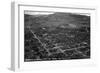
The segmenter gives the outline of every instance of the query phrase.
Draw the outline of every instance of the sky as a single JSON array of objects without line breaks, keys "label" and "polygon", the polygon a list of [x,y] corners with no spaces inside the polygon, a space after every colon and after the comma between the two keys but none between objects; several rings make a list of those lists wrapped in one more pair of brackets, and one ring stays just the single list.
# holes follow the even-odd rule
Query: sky
[{"label": "sky", "polygon": [[35,15],[45,15],[54,14],[54,12],[46,12],[40,11],[42,12],[38,11],[40,12],[32,11],[25,11],[24,14]]},{"label": "sky", "polygon": [[[35,11],[25,11],[24,14],[35,15],[48,15],[56,13],[54,12],[50,12],[38,11],[39,12]],[[88,13],[75,13],[77,14],[89,16],[91,15]]]}]

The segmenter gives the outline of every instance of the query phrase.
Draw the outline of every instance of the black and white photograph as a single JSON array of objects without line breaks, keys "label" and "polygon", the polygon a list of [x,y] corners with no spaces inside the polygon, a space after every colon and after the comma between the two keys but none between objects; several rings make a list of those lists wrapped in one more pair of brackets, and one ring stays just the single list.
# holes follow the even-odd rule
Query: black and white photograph
[{"label": "black and white photograph", "polygon": [[81,6],[73,5],[68,5],[64,6],[56,5],[54,6],[50,4],[51,5],[35,5],[32,3],[13,3],[12,10],[12,17],[11,22],[12,20],[11,27],[12,30],[11,35],[12,42],[11,55],[11,66],[12,70],[16,71],[31,70],[44,70],[44,71],[48,69],[56,69],[58,70],[62,68],[63,70],[65,67],[65,73],[67,68],[69,71],[67,72],[70,72],[69,67],[72,68],[73,66],[73,69],[77,67],[79,71],[80,66],[81,67],[85,67],[96,66],[97,62],[96,59],[98,59],[98,53],[97,49],[99,49],[100,48],[96,45],[100,43],[95,42],[98,41],[97,36],[96,36],[99,32],[96,31],[98,26],[96,17],[97,11],[95,7],[80,5]]},{"label": "black and white photograph", "polygon": [[25,10],[24,13],[24,62],[41,61],[59,60],[67,60],[84,59],[90,59],[91,55],[90,39],[90,28],[91,15],[88,13],[81,13],[59,12],[41,11],[33,11]]}]

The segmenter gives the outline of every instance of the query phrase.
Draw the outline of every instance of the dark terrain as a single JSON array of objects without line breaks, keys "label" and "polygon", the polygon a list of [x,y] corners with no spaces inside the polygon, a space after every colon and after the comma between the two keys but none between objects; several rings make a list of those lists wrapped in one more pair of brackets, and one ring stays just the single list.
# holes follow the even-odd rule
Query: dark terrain
[{"label": "dark terrain", "polygon": [[30,61],[35,61],[52,60],[62,60],[79,59],[86,59],[90,58],[90,16],[82,15],[78,14],[66,13],[60,13],[58,12],[53,14],[47,15],[40,15],[40,16],[24,14],[24,20],[25,24],[24,29],[24,47],[25,47],[24,54],[24,60],[25,62]]}]

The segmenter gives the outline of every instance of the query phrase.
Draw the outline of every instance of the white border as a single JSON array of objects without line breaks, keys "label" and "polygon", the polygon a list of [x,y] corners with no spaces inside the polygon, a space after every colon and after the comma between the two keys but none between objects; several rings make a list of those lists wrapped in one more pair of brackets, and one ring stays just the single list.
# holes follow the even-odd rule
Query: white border
[{"label": "white border", "polygon": [[[69,7],[69,5],[65,7],[48,6],[42,6],[29,4],[21,3],[15,3],[14,6],[14,14],[15,16],[13,20],[14,22],[13,24],[15,25],[11,28],[15,28],[14,31],[14,37],[15,41],[13,41],[15,46],[13,47],[14,49],[12,52],[13,56],[12,59],[13,57],[12,63],[13,63],[11,68],[16,71],[21,70],[42,69],[54,68],[69,67],[87,66],[96,65],[96,59],[97,59],[96,55],[96,51],[95,47],[97,46],[94,45],[95,43],[94,39],[95,35],[94,36],[96,27],[95,25],[97,23],[95,22],[96,20],[95,21],[96,17],[95,19],[96,8],[91,7],[87,8],[89,7],[81,7],[80,5],[80,8],[76,6],[71,7],[73,6],[70,5]],[[92,31],[91,36],[91,59],[74,60],[68,60],[52,61],[43,61],[39,62],[41,61],[33,62],[24,62],[24,10],[37,11],[46,11],[61,12],[67,12],[82,13],[90,13],[91,15],[91,33]]]}]

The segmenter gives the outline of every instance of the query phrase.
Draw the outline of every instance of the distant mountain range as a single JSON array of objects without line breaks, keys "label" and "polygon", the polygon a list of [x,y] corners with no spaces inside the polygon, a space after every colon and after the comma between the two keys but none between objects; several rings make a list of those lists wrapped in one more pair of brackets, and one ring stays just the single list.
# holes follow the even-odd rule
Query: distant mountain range
[{"label": "distant mountain range", "polygon": [[39,26],[45,27],[49,27],[51,29],[55,29],[56,27],[67,28],[75,28],[86,27],[90,27],[90,16],[82,15],[81,14],[67,13],[55,12],[57,13],[47,15],[43,15],[37,16],[39,15],[35,16],[37,15],[31,15],[25,14],[26,18],[25,16],[26,22],[27,20],[32,24],[33,24],[34,27],[35,23],[37,23],[41,25]]}]

